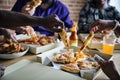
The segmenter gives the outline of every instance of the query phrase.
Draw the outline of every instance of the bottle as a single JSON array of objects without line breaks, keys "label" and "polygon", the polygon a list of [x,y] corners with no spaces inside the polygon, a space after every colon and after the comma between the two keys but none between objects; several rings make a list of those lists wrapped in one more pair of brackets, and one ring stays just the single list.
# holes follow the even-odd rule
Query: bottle
[{"label": "bottle", "polygon": [[77,29],[77,25],[75,24],[73,24],[70,37],[69,38],[70,41],[69,42],[70,46],[78,46],[78,42]]}]

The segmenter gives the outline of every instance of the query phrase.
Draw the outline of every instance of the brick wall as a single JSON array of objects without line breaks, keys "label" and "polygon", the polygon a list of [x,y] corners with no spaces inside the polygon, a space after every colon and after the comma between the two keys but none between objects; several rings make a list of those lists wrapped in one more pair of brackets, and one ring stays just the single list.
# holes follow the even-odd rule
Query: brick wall
[{"label": "brick wall", "polygon": [[[73,21],[77,22],[78,20],[79,12],[80,10],[83,6],[86,1],[87,0],[59,0],[61,1],[69,8],[70,12],[70,16]],[[10,10],[13,6],[16,1],[17,0],[0,0],[0,10],[5,9],[6,10]]]}]

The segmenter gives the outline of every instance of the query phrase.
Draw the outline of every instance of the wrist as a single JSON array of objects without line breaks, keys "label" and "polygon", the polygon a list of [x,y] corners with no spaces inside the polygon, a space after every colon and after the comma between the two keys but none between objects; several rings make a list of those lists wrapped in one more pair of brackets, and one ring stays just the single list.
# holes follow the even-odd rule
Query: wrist
[{"label": "wrist", "polygon": [[116,30],[117,26],[118,28],[119,22],[116,20],[114,20],[114,26],[112,30],[114,30],[112,31]]},{"label": "wrist", "polygon": [[3,34],[5,30],[5,28],[0,28],[1,34]]},{"label": "wrist", "polygon": [[117,37],[119,37],[120,35],[120,31],[119,33],[120,29],[120,24],[118,22],[116,29],[114,31]]}]

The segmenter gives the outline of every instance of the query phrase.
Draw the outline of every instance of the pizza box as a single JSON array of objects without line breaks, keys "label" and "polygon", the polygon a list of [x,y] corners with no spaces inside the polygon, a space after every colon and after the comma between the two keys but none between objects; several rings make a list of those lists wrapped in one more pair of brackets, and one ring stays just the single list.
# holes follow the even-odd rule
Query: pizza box
[{"label": "pizza box", "polygon": [[59,42],[52,43],[42,46],[37,45],[29,44],[28,45],[30,49],[29,50],[31,53],[36,54],[42,53],[55,48],[61,46],[59,45],[63,43],[61,41]]},{"label": "pizza box", "polygon": [[[88,45],[89,49],[90,48],[102,49],[102,41],[100,42],[92,40]],[[87,37],[89,34],[80,34],[78,35],[80,40],[85,41]],[[115,49],[120,49],[120,43],[116,43],[115,45]]]},{"label": "pizza box", "polygon": [[20,61],[7,67],[6,68],[4,76],[0,78],[0,80],[86,80],[84,79],[83,79],[77,76],[75,76],[71,74],[58,70],[55,69],[51,67],[46,66],[40,63],[31,61],[26,59],[24,59]]},{"label": "pizza box", "polygon": [[[51,43],[43,46],[32,44],[24,44],[28,46],[29,46],[29,52],[35,54],[43,53],[44,52],[52,49],[56,47],[59,47],[62,43],[63,42],[58,40],[54,43]],[[21,34],[16,36],[17,40],[21,39],[22,40],[31,38],[25,34]]]},{"label": "pizza box", "polygon": [[[37,61],[45,65],[49,65],[52,61],[52,64],[55,69],[57,69],[59,69],[60,66],[62,66],[58,64],[57,67],[57,68],[56,67],[56,66],[53,62],[52,60],[53,56],[61,51],[61,49],[64,49],[64,47],[60,47],[52,50],[47,51],[42,54],[37,55]],[[98,76],[99,77],[99,79],[99,80],[102,79],[100,80],[107,79],[108,79],[106,75],[103,73],[101,69],[99,69],[99,70],[95,72],[95,70],[91,70],[85,71],[87,70],[83,70],[79,71],[82,72],[79,74],[82,74],[82,78],[84,78],[88,80],[92,80],[95,79],[93,80],[97,79]],[[97,54],[98,55],[105,60],[112,60],[112,55],[103,54],[103,53],[97,50],[89,50],[88,49],[84,50],[84,53],[86,53],[86,52],[90,54],[91,56],[95,56]],[[70,48],[74,50],[72,51],[79,51],[79,48],[74,46]],[[100,77],[99,76],[101,76],[101,75],[105,77]],[[93,73],[94,72],[96,73]]]}]

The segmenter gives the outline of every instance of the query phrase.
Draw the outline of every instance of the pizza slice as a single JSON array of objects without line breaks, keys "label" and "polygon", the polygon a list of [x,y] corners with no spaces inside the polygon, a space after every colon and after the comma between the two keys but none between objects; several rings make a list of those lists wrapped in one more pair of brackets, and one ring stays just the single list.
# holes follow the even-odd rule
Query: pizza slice
[{"label": "pizza slice", "polygon": [[60,36],[65,46],[65,47],[69,53],[69,46],[70,48],[69,41],[67,39],[67,34],[65,30],[66,29],[62,29],[62,32],[59,33]]},{"label": "pizza slice", "polygon": [[65,52],[61,53],[56,54],[53,58],[53,61],[59,63],[64,63],[62,64],[73,62],[75,59],[75,57],[68,54],[70,53]]},{"label": "pizza slice", "polygon": [[42,1],[40,0],[32,0],[27,3],[28,4],[29,4],[31,8],[35,8],[39,5],[40,5]]},{"label": "pizza slice", "polygon": [[68,63],[70,64],[65,64],[65,65],[60,67],[60,69],[68,72],[75,73],[79,73],[80,71],[80,70],[76,63]]}]

